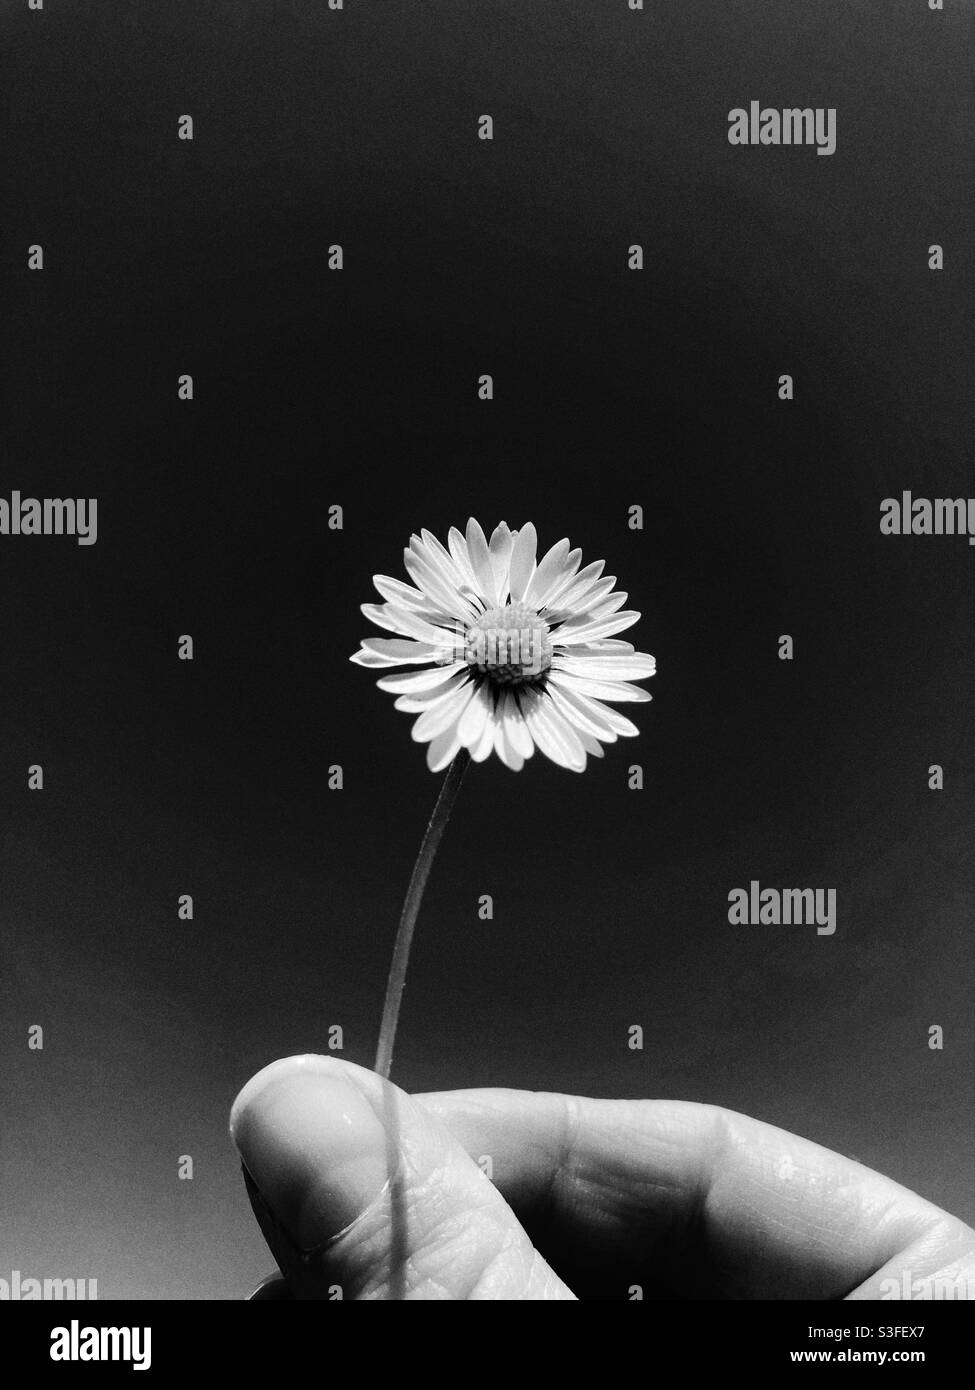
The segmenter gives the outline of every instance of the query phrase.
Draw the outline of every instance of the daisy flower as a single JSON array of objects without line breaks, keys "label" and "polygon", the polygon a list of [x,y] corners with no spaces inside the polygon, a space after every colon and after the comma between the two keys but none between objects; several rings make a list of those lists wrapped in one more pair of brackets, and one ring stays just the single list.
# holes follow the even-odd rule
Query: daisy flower
[{"label": "daisy flower", "polygon": [[383,603],[362,605],[364,616],[394,637],[365,639],[350,660],[368,668],[411,668],[382,676],[377,685],[396,696],[395,708],[416,716],[411,737],[428,745],[427,763],[434,773],[448,766],[462,748],[477,762],[495,753],[512,770],[519,771],[536,748],[561,767],[582,772],[589,756],[602,756],[602,744],[638,734],[638,727],[612,707],[616,703],[649,701],[651,694],[633,683],[654,675],[656,661],[616,636],[638,621],[640,613],[623,609],[628,594],[614,590],[615,577],[602,577],[603,560],[581,567],[582,552],[561,539],[538,560],[536,528],[530,523],[515,531],[500,522],[488,540],[477,520],[470,519],[464,534],[452,527],[446,548],[427,529],[412,537],[403,557],[411,584],[378,574],[373,581]]}]

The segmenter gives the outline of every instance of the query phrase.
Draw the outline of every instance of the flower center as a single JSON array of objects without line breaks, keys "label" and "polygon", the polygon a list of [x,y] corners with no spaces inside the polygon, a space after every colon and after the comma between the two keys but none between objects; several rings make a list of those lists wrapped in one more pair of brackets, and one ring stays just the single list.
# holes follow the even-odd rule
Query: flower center
[{"label": "flower center", "polygon": [[465,660],[497,684],[505,685],[539,681],[551,664],[552,647],[548,637],[548,626],[536,611],[521,602],[514,602],[505,606],[487,609],[465,633]]}]

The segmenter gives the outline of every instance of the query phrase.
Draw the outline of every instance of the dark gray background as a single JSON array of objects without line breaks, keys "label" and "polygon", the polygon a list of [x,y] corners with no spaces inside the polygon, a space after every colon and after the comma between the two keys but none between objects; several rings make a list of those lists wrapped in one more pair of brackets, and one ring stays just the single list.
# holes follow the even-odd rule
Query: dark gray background
[{"label": "dark gray background", "polygon": [[[393,1075],[407,1089],[492,1085],[709,1101],[754,1114],[859,1158],[972,1221],[972,565],[964,539],[881,537],[878,504],[887,495],[966,496],[971,488],[971,4],[862,0],[653,0],[637,15],[620,0],[345,0],[135,4],[50,0],[42,14],[4,3],[2,492],[99,497],[99,542],[0,537],[3,1085],[0,1273],[98,1278],[100,1296],[240,1298],[271,1263],[250,1214],[224,1125],[236,1088],[273,1057],[326,1047],[329,1024],[344,1026],[347,1058],[370,1064],[399,903],[436,786],[391,699],[347,659],[368,626],[358,613],[375,571],[396,574],[411,530],[534,520],[545,546],[565,535],[616,574],[645,618],[630,636],[660,662],[640,737],[577,778],[535,758],[517,778],[493,761],[469,774],[421,916]],[[837,107],[837,152],[730,147],[726,114],[750,101]],[[837,888],[839,929],[730,927],[726,894],[749,883]],[[478,373],[495,375],[496,401],[475,400]],[[645,245],[645,272],[625,270],[629,243]],[[195,636],[194,663],[175,660],[178,634]],[[176,401],[179,373],[194,374],[195,402]],[[474,138],[481,112],[495,117],[493,145]],[[43,274],[24,269],[32,242],[45,245]],[[346,531],[325,529],[330,503],[345,506]],[[495,895],[495,921],[477,921],[478,894]],[[25,791],[32,762],[44,764],[44,793]],[[646,767],[645,791],[626,789],[632,760]],[[776,399],[782,372],[796,376],[795,402]],[[927,270],[930,243],[945,245],[945,272]],[[331,242],[347,252],[342,274],[325,269]],[[27,1051],[29,1024],[45,1026],[44,1052]],[[175,138],[180,114],[195,117],[193,144]],[[645,506],[643,534],[625,527],[631,503]],[[345,767],[345,791],[326,790],[332,762]],[[183,892],[196,897],[192,924],[175,916]],[[775,656],[784,632],[797,642],[793,664]],[[945,791],[926,788],[933,762],[945,765]],[[645,1051],[626,1048],[631,1023],[645,1027]],[[177,1182],[177,1156],[189,1153],[195,1180]],[[933,1023],[946,1029],[942,1053],[926,1047]]]}]

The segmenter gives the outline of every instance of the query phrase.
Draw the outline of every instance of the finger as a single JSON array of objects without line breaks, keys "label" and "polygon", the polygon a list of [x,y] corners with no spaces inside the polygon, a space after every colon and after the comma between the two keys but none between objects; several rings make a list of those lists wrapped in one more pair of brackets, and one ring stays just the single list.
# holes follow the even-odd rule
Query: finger
[{"label": "finger", "polygon": [[[710,1106],[667,1101],[596,1100],[518,1091],[482,1090],[414,1096],[476,1158],[490,1157],[493,1179],[535,1242],[581,1298],[593,1296],[592,1287],[612,1281],[620,1298],[634,1282],[659,1293],[661,1279],[674,1296],[773,1299],[833,1299],[857,1296],[859,1287],[914,1260],[919,1274],[931,1274],[938,1250],[953,1250],[952,1261],[975,1252],[975,1232],[906,1189],[863,1166],[797,1136],[737,1113]],[[585,1250],[585,1270],[578,1266],[578,1251]]]},{"label": "finger", "polygon": [[254,1209],[269,1245],[297,1297],[307,1299],[573,1299],[573,1295],[532,1246],[509,1206],[468,1154],[431,1115],[394,1086],[361,1067],[326,1057],[304,1056],[278,1061],[251,1078],[234,1103],[230,1125]]}]

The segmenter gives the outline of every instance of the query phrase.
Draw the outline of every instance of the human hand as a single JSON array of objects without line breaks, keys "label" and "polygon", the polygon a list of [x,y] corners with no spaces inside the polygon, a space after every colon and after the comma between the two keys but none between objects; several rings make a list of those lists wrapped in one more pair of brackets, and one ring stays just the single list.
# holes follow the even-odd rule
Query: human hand
[{"label": "human hand", "polygon": [[[722,1108],[674,1101],[602,1100],[511,1090],[471,1090],[408,1096],[367,1069],[329,1057],[303,1056],[277,1061],[248,1081],[234,1104],[230,1122],[259,1224],[287,1281],[271,1280],[256,1297],[318,1299],[560,1300],[645,1298],[834,1300],[902,1297],[903,1281],[947,1280],[966,1297],[975,1297],[975,1231],[918,1196],[864,1166],[787,1132]],[[477,1162],[491,1159],[491,1182]]]}]

